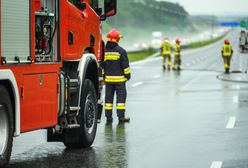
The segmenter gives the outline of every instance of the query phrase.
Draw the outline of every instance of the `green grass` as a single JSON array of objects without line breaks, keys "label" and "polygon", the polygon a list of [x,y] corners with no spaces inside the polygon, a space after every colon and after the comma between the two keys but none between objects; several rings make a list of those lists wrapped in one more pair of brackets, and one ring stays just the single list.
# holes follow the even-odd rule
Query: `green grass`
[{"label": "green grass", "polygon": [[[157,52],[158,52],[157,50],[153,48],[148,48],[150,49],[134,52],[129,52],[128,55],[129,61],[132,62],[136,61],[143,60],[156,53]],[[186,46],[186,48],[191,48],[191,49],[203,47],[214,43],[224,38],[227,34],[225,34],[219,37],[217,37],[213,39],[205,41],[192,43]]]},{"label": "green grass", "polygon": [[198,48],[206,46],[210,44],[212,44],[224,38],[227,34],[225,34],[221,36],[210,40],[198,42],[190,43],[192,44],[187,45],[187,48]]},{"label": "green grass", "polygon": [[129,52],[128,55],[129,61],[132,62],[142,60],[148,57],[157,52],[158,51],[152,48],[150,48],[148,49],[143,51],[133,52]]}]

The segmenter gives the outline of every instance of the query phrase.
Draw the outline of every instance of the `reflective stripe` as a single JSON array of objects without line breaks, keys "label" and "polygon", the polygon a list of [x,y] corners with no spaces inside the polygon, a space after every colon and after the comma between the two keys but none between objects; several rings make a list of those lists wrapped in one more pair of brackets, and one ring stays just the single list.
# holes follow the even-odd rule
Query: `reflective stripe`
[{"label": "reflective stripe", "polygon": [[120,59],[120,53],[116,52],[106,52],[105,54],[104,61],[111,60],[115,60],[115,61]]},{"label": "reflective stripe", "polygon": [[126,80],[125,76],[106,76],[105,79],[106,82],[125,82],[127,79]]},{"label": "reflective stripe", "polygon": [[170,65],[171,65],[171,62],[169,60],[167,64]]},{"label": "reflective stripe", "polygon": [[124,70],[124,74],[126,74],[126,75],[131,73],[131,71],[129,67],[125,69]]},{"label": "reflective stripe", "polygon": [[105,106],[109,106],[112,107],[114,105],[110,103],[106,103]]},{"label": "reflective stripe", "polygon": [[114,108],[110,107],[105,106],[105,110],[112,110]]},{"label": "reflective stripe", "polygon": [[125,103],[118,103],[116,107],[117,110],[125,110]]},{"label": "reflective stripe", "polygon": [[226,64],[224,64],[224,68],[230,68],[230,65]]},{"label": "reflective stripe", "polygon": [[102,69],[102,75],[106,74],[105,73],[104,69]]},{"label": "reflective stripe", "polygon": [[104,61],[106,61],[111,60],[112,62],[112,60],[115,61],[119,60],[120,59],[120,55],[105,55]]},{"label": "reflective stripe", "polygon": [[105,110],[112,110],[113,108],[113,104],[107,103],[105,105]]}]

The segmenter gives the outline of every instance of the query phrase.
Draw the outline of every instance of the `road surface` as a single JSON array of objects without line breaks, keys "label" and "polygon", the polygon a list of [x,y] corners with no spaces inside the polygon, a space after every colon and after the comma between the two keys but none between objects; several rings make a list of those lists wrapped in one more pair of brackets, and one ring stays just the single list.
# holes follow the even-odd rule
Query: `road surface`
[{"label": "road surface", "polygon": [[[228,83],[217,79],[216,76],[222,73],[223,69],[223,65],[220,53],[222,41],[210,46],[194,50],[188,50],[183,52],[183,70],[179,72],[170,71],[162,72],[161,58],[154,58],[132,64],[132,80],[127,84],[128,88],[127,113],[131,118],[131,123],[123,125],[118,125],[116,114],[112,125],[106,125],[104,116],[102,119],[102,123],[98,125],[98,130],[96,138],[92,148],[80,150],[66,150],[62,143],[46,143],[46,135],[44,131],[39,131],[25,134],[15,139],[14,142],[13,153],[8,168],[55,168],[59,167],[64,168],[117,168],[121,167],[140,168],[148,168],[152,167],[157,168],[248,168],[248,83]],[[228,35],[234,48],[234,55],[232,65],[232,70],[246,70],[248,54],[239,54],[238,49],[238,31],[233,31]],[[237,78],[233,74],[232,79]]]}]

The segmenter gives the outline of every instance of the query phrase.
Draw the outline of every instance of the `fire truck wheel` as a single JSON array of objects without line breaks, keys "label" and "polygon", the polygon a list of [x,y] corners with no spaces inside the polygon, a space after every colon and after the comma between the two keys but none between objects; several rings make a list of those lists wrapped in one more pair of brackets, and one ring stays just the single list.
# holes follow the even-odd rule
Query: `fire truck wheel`
[{"label": "fire truck wheel", "polygon": [[95,88],[91,80],[87,79],[85,79],[83,87],[81,97],[81,108],[78,119],[79,120],[80,128],[77,134],[78,139],[78,143],[65,143],[66,148],[86,148],[91,146],[95,138],[97,126],[97,96]]},{"label": "fire truck wheel", "polygon": [[4,167],[9,161],[12,149],[13,137],[14,128],[13,115],[11,101],[10,96],[6,88],[1,85],[0,86],[0,167]]}]

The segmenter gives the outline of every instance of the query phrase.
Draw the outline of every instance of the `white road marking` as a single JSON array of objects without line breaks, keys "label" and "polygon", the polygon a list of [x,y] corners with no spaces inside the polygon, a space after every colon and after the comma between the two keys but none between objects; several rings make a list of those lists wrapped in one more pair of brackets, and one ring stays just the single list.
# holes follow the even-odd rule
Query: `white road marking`
[{"label": "white road marking", "polygon": [[133,83],[132,87],[136,87],[141,85],[145,82],[138,82],[134,84]]},{"label": "white road marking", "polygon": [[233,98],[233,102],[236,103],[240,102],[239,101],[239,97],[238,96],[234,96]]},{"label": "white road marking", "polygon": [[233,129],[235,125],[236,119],[236,117],[230,117],[227,124],[226,128],[229,129]]},{"label": "white road marking", "polygon": [[210,168],[221,168],[222,166],[222,162],[220,161],[216,161],[212,162],[212,164]]},{"label": "white road marking", "polygon": [[161,75],[156,75],[152,78],[157,79],[161,77]]}]

